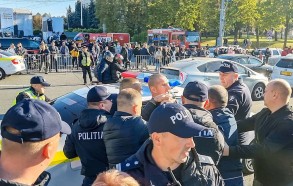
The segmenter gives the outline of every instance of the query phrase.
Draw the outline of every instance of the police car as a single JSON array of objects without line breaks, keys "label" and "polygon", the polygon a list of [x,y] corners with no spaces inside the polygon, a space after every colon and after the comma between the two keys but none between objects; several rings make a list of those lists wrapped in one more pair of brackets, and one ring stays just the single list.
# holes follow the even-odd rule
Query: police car
[{"label": "police car", "polygon": [[5,78],[7,75],[11,75],[21,71],[25,70],[25,65],[23,57],[15,55],[5,51],[1,50],[0,51],[0,80]]},{"label": "police car", "polygon": [[[53,160],[47,170],[51,175],[51,179],[48,186],[68,185],[73,186],[79,186],[82,184],[83,176],[80,175],[81,168],[81,164],[79,158],[71,159],[70,160],[66,158],[63,152],[63,147],[66,139],[66,135],[62,135],[59,145],[58,150]],[[57,98],[51,102],[52,106],[60,113],[62,120],[68,123],[68,124],[72,124],[76,122],[81,111],[87,107],[87,103],[86,98],[88,92],[93,86],[85,87],[69,93],[63,96]],[[151,94],[148,87],[146,85],[142,86],[143,106],[151,99]],[[99,86],[103,86],[107,88],[110,93],[114,94],[119,94],[119,85],[97,85]],[[182,89],[176,87],[172,89],[173,96],[178,99],[178,102],[181,98],[183,89]],[[0,115],[0,124],[2,120],[3,116],[4,115]],[[2,140],[1,135],[0,138]]]}]

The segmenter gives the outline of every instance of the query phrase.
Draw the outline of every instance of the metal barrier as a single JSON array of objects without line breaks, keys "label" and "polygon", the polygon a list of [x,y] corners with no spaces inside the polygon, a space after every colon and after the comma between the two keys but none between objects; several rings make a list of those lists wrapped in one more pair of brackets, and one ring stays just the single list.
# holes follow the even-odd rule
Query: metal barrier
[{"label": "metal barrier", "polygon": [[73,62],[72,58],[70,55],[56,54],[47,54],[49,55],[43,54],[27,54],[25,57],[25,61],[27,72],[46,72],[44,73],[53,72],[68,72],[72,71],[74,67],[78,69],[78,59],[74,60],[74,65]]}]

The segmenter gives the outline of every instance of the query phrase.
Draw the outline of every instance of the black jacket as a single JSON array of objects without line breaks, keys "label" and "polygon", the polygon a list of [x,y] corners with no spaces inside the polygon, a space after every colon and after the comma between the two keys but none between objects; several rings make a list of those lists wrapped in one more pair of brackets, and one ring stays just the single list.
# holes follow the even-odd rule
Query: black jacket
[{"label": "black jacket", "polygon": [[104,139],[108,160],[110,165],[114,165],[123,161],[132,155],[137,152],[137,151],[149,136],[147,127],[145,122],[142,118],[137,116],[133,116],[129,114],[124,112],[116,111],[113,117],[107,121],[104,127]]},{"label": "black jacket", "polygon": [[195,123],[199,124],[208,128],[213,128],[213,134],[212,136],[208,135],[202,135],[198,137],[194,137],[195,142],[198,153],[204,155],[209,156],[212,158],[216,165],[217,165],[222,155],[222,154],[224,147],[224,138],[222,134],[219,130],[217,125],[213,122],[213,117],[210,112],[206,110],[195,105],[189,104],[185,104],[184,107],[188,109],[192,116]]},{"label": "black jacket", "polygon": [[[237,124],[234,116],[229,109],[225,108],[217,108],[215,109],[209,110],[213,117],[214,122],[216,123],[223,134],[225,139],[225,142],[230,146],[234,146],[238,145],[238,137]],[[240,159],[241,158],[226,157],[222,157],[218,165],[217,166],[221,174],[224,179],[242,176],[242,165]]]},{"label": "black jacket", "polygon": [[144,120],[147,121],[149,120],[151,114],[160,104],[159,102],[155,102],[155,101],[153,98],[143,107],[141,115]]},{"label": "black jacket", "polygon": [[112,61],[114,62],[110,63],[111,75],[111,79],[113,83],[118,82],[120,78],[117,72],[124,72],[128,70],[124,68],[116,61]]},{"label": "black jacket", "polygon": [[254,162],[255,178],[265,186],[282,186],[293,185],[293,115],[292,108],[286,105],[273,113],[267,108],[262,109],[260,112],[249,118],[238,122],[238,130],[243,132],[244,131],[255,130],[255,144],[251,145],[245,145],[230,147],[229,155],[233,157],[254,158]]},{"label": "black jacket", "polygon": [[[124,162],[117,165],[116,168],[119,170],[126,172],[139,182],[141,186],[151,186],[149,185],[162,186],[171,185],[175,183],[175,180],[171,178],[171,173],[175,175],[176,180],[183,186],[220,186],[224,185],[224,183],[221,176],[210,157],[199,155],[196,153],[191,152],[186,162],[181,164],[178,168],[170,172],[165,172],[160,169],[156,164],[151,155],[153,144],[151,140],[147,140],[139,150],[138,152],[129,158]],[[199,161],[195,161],[195,157],[199,157]]]},{"label": "black jacket", "polygon": [[[228,103],[227,108],[234,114],[236,121],[244,119],[249,117],[250,115],[252,105],[252,101],[250,92],[247,86],[243,83],[242,79],[239,79],[239,80],[235,82],[228,88],[227,87],[228,95]],[[247,144],[249,140],[249,134],[247,133],[239,133],[239,140],[240,144]]]},{"label": "black jacket", "polygon": [[108,163],[105,145],[103,139],[103,129],[104,125],[109,117],[110,117],[110,113],[103,110],[91,109],[86,109],[82,111],[78,121],[72,128],[72,133],[67,136],[63,150],[66,157],[70,159],[79,156],[81,161],[82,167],[81,174],[89,177],[94,176],[108,169]]},{"label": "black jacket", "polygon": [[[51,178],[51,177],[50,173],[49,173],[45,171],[42,173],[41,174],[33,185],[34,186],[46,186],[48,185]],[[29,186],[29,185],[11,181],[2,179],[1,177],[0,180],[0,186]]]}]

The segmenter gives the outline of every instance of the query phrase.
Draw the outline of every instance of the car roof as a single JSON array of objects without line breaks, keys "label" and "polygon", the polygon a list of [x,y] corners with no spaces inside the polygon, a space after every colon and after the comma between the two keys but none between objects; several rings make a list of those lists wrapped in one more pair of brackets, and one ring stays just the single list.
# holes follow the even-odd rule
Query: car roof
[{"label": "car roof", "polygon": [[219,58],[221,56],[230,57],[245,56],[249,56],[251,55],[241,54],[222,54],[220,55],[219,54]]},{"label": "car roof", "polygon": [[[87,94],[90,89],[96,86],[103,86],[107,88],[108,92],[110,92],[112,94],[118,94],[119,92],[119,87],[118,85],[114,85],[108,84],[106,85],[94,85],[86,87],[73,91],[73,93],[78,95],[86,99],[87,98]],[[142,102],[147,101],[151,99],[151,95],[149,89],[146,85],[142,85]]]},{"label": "car roof", "polygon": [[207,62],[219,61],[219,59],[217,58],[213,58],[199,57],[195,57],[193,58],[189,58],[177,61],[173,63],[170,63],[168,67],[175,68],[180,68],[190,66],[195,64],[199,64]]},{"label": "car roof", "polygon": [[286,55],[288,56],[283,56],[279,59],[288,59],[293,60],[293,55],[288,55],[290,56]]}]

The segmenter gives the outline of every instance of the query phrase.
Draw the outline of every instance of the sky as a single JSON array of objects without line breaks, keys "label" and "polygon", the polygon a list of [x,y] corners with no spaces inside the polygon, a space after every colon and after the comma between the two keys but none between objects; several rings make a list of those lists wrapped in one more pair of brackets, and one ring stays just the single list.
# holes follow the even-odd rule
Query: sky
[{"label": "sky", "polygon": [[69,4],[74,11],[74,9],[76,0],[0,0],[0,7],[3,8],[23,8],[32,11],[33,15],[34,15],[39,12],[40,14],[49,13],[54,17],[55,16],[66,16],[66,10],[69,6]]}]

